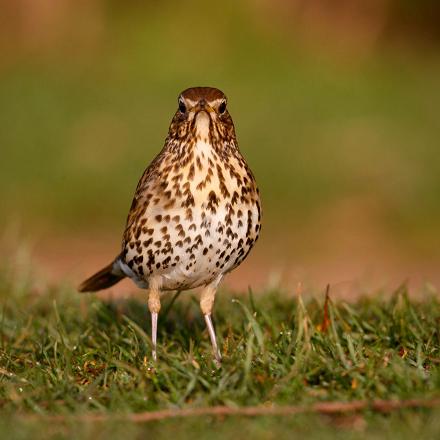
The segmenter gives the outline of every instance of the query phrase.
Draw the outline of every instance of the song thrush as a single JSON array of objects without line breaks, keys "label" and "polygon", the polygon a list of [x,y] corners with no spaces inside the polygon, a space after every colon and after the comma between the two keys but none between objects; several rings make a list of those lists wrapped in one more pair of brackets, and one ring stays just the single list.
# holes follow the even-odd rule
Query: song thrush
[{"label": "song thrush", "polygon": [[138,184],[129,213],[122,243],[122,251],[113,262],[82,283],[78,290],[82,292],[97,291],[111,286],[125,277],[132,279],[138,286],[149,290],[148,304],[152,320],[153,359],[156,359],[157,322],[160,306],[160,292],[166,290],[184,290],[203,286],[200,302],[216,359],[219,363],[221,358],[211,317],[216,290],[223,276],[238,266],[246,257],[257,240],[261,227],[261,209],[259,193],[254,177],[238,147],[233,122],[227,110],[227,98],[219,89],[207,87],[195,87],[183,91],[178,98],[178,109],[172,120],[163,149],[145,171]]}]

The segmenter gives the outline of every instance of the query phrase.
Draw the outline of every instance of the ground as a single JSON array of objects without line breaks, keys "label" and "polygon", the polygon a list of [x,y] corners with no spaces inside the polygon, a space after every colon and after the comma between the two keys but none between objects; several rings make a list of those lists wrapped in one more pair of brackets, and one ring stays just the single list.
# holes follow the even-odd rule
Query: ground
[{"label": "ground", "polygon": [[165,438],[178,431],[181,438],[198,436],[213,438],[236,435],[244,430],[257,438],[286,438],[294,433],[312,438],[334,438],[343,430],[352,438],[412,438],[416,435],[434,439],[440,434],[439,413],[437,408],[408,408],[382,412],[373,408],[325,415],[312,413],[254,417],[205,415],[179,419],[171,418],[145,423],[128,422],[129,417],[146,412],[184,409],[190,411],[215,406],[232,408],[251,407],[274,409],[290,406],[305,409],[322,402],[364,402],[418,399],[417,406],[436,405],[440,389],[440,319],[438,298],[428,296],[421,302],[410,299],[404,284],[396,291],[362,297],[350,303],[325,297],[309,298],[307,292],[291,294],[271,290],[257,295],[251,292],[234,294],[222,291],[216,304],[215,321],[224,359],[221,369],[213,364],[209,341],[195,294],[181,295],[170,309],[171,295],[166,296],[159,323],[159,361],[152,362],[147,308],[141,297],[135,296],[130,300],[104,301],[91,295],[80,295],[70,288],[59,286],[41,293],[31,277],[17,276],[16,267],[5,265],[0,276],[0,293],[2,300],[0,373],[0,395],[2,410],[0,429],[11,438],[22,438],[32,434],[47,437],[75,436],[81,438],[154,434],[156,438]]}]

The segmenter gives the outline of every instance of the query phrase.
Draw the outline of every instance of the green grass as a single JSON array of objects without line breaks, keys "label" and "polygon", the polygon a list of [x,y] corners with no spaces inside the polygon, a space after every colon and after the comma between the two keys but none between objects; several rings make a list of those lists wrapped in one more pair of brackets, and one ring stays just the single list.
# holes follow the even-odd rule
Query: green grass
[{"label": "green grass", "polygon": [[[284,438],[288,432],[307,433],[312,437],[333,438],[339,430],[332,419],[313,416],[243,418],[233,417],[223,420],[210,417],[193,420],[172,420],[136,426],[116,421],[98,425],[86,422],[79,428],[68,416],[87,413],[119,414],[170,408],[187,408],[217,405],[244,406],[265,404],[282,405],[306,405],[317,401],[369,399],[402,399],[438,396],[440,391],[440,311],[438,299],[433,298],[420,302],[411,301],[403,287],[392,295],[366,297],[354,303],[337,302],[329,304],[328,329],[322,332],[323,303],[312,298],[304,302],[286,293],[270,292],[256,296],[220,292],[215,311],[215,321],[224,358],[223,366],[219,370],[213,365],[209,341],[195,296],[189,293],[175,303],[169,314],[160,320],[158,364],[152,363],[150,353],[149,322],[146,305],[136,300],[107,303],[92,296],[81,296],[69,288],[58,287],[37,293],[29,282],[17,282],[5,269],[0,279],[1,310],[0,323],[0,400],[2,411],[0,430],[21,439],[35,431],[63,435],[75,433],[80,438],[110,435],[121,437],[130,433],[148,432],[162,438],[178,429],[185,439],[196,429],[202,437],[228,435],[245,428],[260,438],[270,438],[268,429]],[[385,439],[395,428],[405,439],[415,432],[424,432],[427,438],[439,433],[438,410],[406,411],[382,417],[366,411],[362,418],[366,424],[363,434],[372,436],[380,431]],[[50,423],[44,421],[44,415],[67,415],[66,422]],[[355,430],[349,430],[354,439],[359,433]],[[170,298],[164,298],[164,310]]]}]

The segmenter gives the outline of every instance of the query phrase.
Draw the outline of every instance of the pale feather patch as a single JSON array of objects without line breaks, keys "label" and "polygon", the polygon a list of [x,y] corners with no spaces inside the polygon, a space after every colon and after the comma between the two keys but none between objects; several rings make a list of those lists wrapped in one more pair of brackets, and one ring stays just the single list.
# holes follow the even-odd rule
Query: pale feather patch
[{"label": "pale feather patch", "polygon": [[196,131],[198,136],[202,139],[208,140],[209,135],[210,118],[208,114],[208,113],[204,111],[200,111],[196,116]]}]

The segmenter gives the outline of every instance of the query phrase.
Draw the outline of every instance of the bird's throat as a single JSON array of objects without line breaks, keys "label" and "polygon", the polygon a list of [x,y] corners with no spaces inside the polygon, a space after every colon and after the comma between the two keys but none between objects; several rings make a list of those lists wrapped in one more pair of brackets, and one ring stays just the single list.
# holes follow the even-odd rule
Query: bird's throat
[{"label": "bird's throat", "polygon": [[200,111],[196,116],[196,130],[197,136],[200,140],[207,141],[209,137],[210,122],[210,118],[207,112],[203,111]]}]

